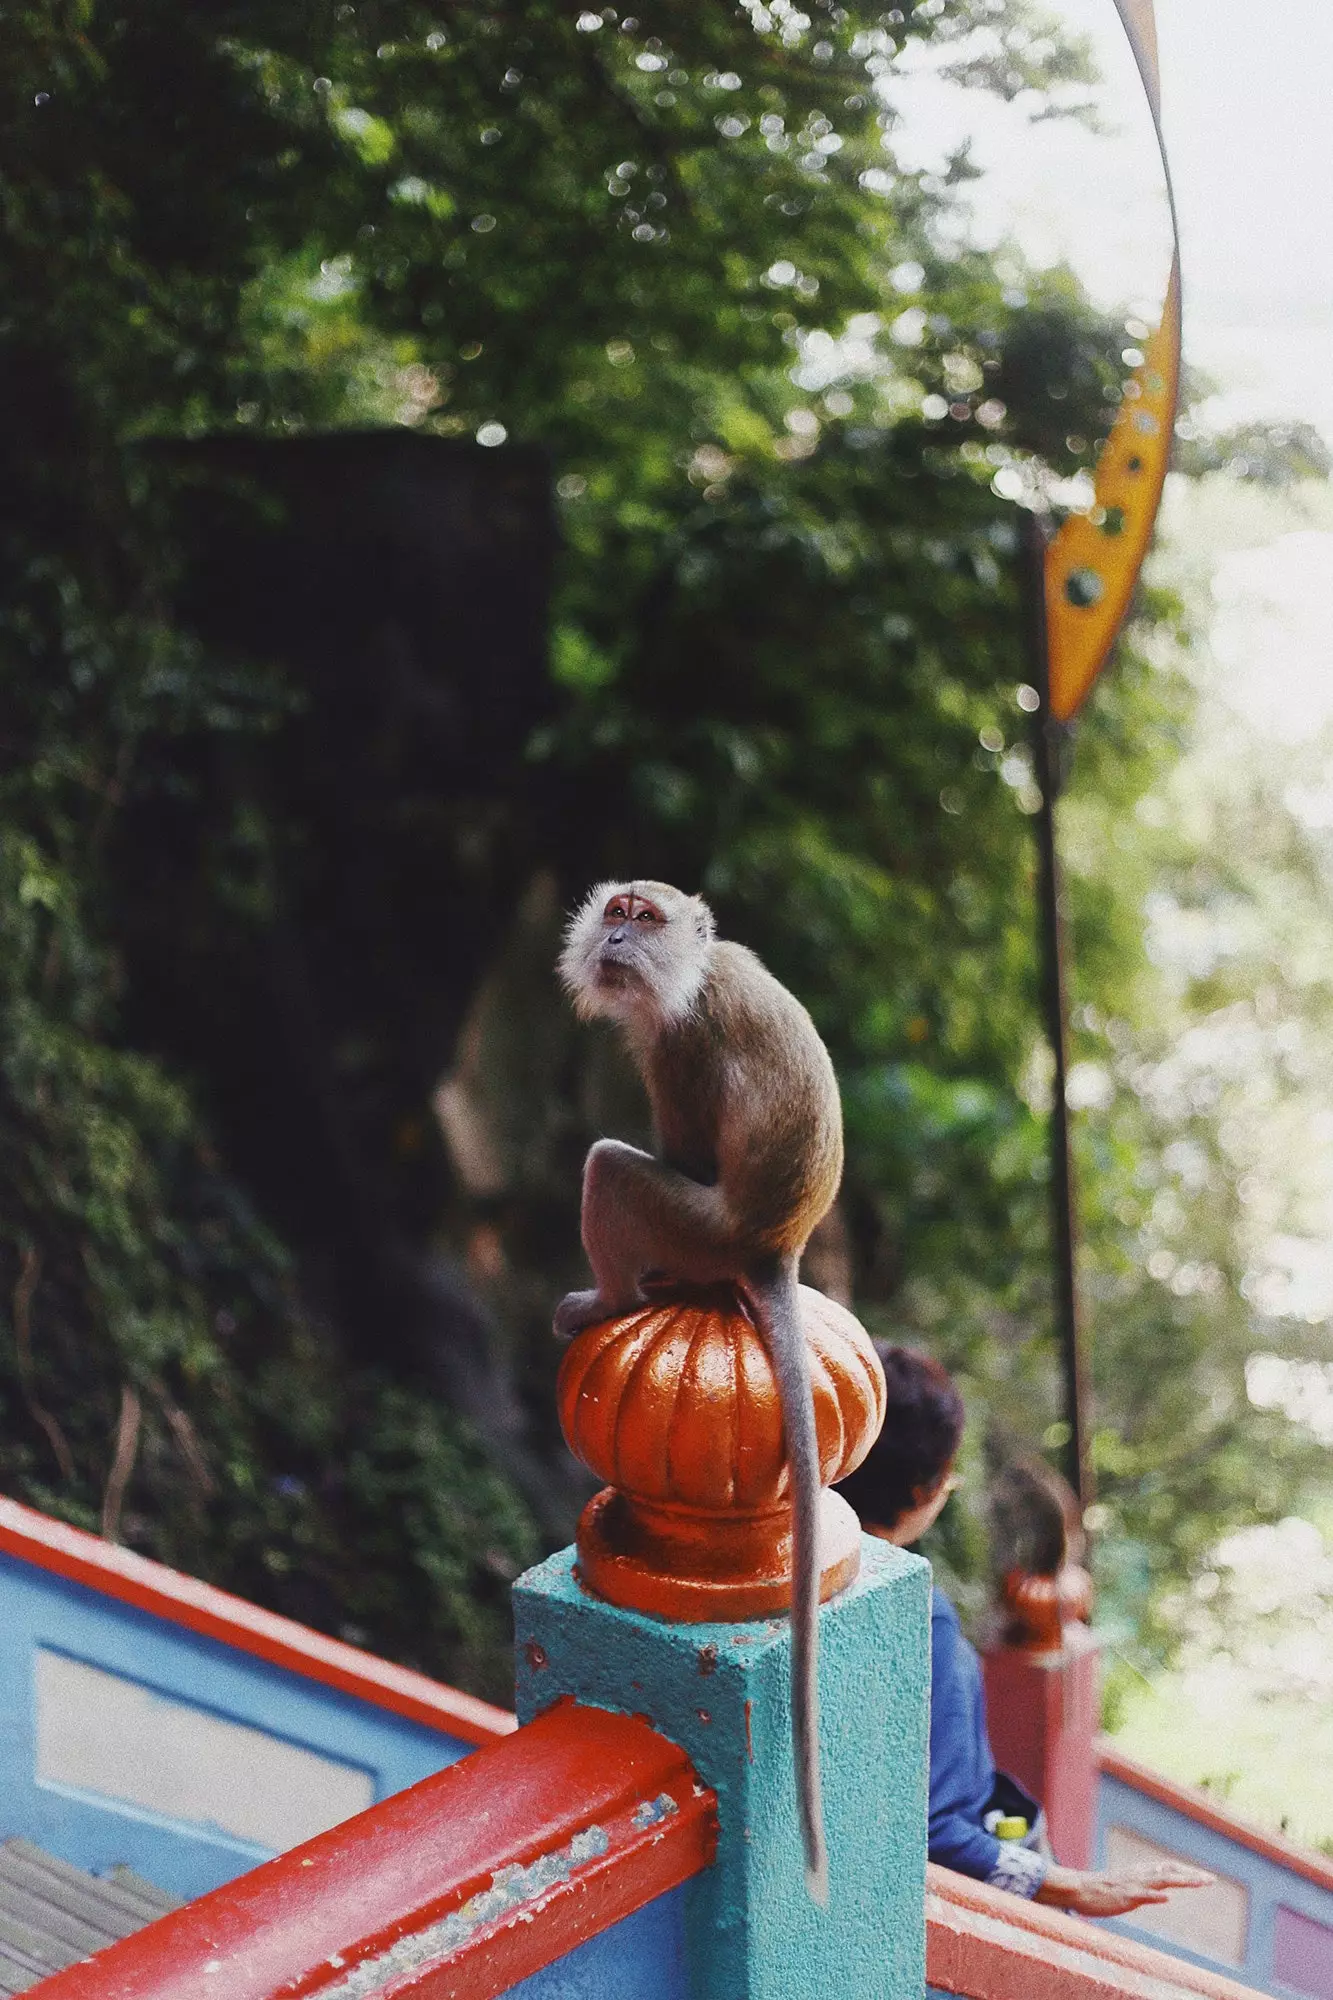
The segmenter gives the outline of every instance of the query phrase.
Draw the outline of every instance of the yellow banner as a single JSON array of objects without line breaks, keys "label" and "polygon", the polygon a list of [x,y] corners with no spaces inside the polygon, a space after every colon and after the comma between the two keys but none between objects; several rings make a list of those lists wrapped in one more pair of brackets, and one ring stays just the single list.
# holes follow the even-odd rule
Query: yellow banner
[{"label": "yellow banner", "polygon": [[1094,472],[1095,502],[1089,513],[1068,516],[1048,546],[1044,568],[1050,712],[1060,721],[1069,721],[1082,704],[1110,650],[1130,602],[1150,542],[1168,465],[1177,396],[1180,354],[1180,291],[1178,265],[1173,262],[1162,321],[1143,349],[1144,359],[1125,386],[1124,398]]},{"label": "yellow banner", "polygon": [[[1181,347],[1181,295],[1178,252],[1173,261],[1160,325],[1144,346],[1142,360],[1125,386],[1124,398],[1094,472],[1095,501],[1089,513],[1068,516],[1049,544],[1043,566],[1050,712],[1057,720],[1069,722],[1083,703],[1111,649],[1128,607],[1151,539],[1168,465],[1178,397]],[[1157,45],[1152,0],[1115,0],[1151,106],[1170,198],[1170,176],[1161,129]]]}]

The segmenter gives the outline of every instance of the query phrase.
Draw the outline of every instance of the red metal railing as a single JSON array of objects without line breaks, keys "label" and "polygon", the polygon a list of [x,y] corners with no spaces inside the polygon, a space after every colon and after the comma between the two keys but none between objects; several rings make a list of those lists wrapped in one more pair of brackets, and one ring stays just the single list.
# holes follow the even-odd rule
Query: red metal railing
[{"label": "red metal railing", "polygon": [[[227,1885],[34,1989],[34,2000],[300,2000],[338,2000],[349,1981],[399,2000],[490,2000],[708,1866],[715,1846],[715,1802],[683,1754],[643,1722],[566,1700],[517,1732]],[[1253,1989],[1130,1940],[931,1866],[927,1894],[928,1981],[933,1990],[971,2000],[1254,2000]]]},{"label": "red metal railing", "polygon": [[934,1866],[927,1867],[927,1983],[933,1990],[962,2000],[1192,2000],[1256,2000],[1255,1989],[1057,1911],[1046,1909]]},{"label": "red metal railing", "polygon": [[285,2000],[333,1999],[375,1961],[373,1990],[406,2000],[439,2000],[464,1991],[470,2000],[489,2000],[696,1873],[712,1861],[716,1836],[714,1795],[701,1786],[684,1754],[641,1721],[565,1700],[530,1725],[209,1894],[34,1989],[34,2000]]},{"label": "red metal railing", "polygon": [[0,1551],[126,1604],[470,1744],[481,1745],[496,1741],[516,1728],[515,1716],[482,1700],[343,1643],[6,1498],[0,1496]]}]

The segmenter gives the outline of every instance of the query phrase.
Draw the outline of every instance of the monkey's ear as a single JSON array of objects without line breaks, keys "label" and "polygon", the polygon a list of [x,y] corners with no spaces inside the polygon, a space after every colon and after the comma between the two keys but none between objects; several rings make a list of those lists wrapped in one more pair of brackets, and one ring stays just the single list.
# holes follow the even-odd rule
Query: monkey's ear
[{"label": "monkey's ear", "polygon": [[699,896],[691,897],[693,922],[701,944],[710,944],[716,938],[716,924],[714,916],[708,905]]}]

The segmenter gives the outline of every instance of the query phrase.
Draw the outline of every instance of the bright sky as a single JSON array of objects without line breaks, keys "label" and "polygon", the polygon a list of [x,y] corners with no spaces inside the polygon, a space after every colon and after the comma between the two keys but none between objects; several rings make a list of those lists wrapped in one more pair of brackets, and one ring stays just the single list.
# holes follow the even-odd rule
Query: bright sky
[{"label": "bright sky", "polygon": [[1333,6],[1318,0],[1157,0],[1165,125],[1184,237],[1189,355],[1258,412],[1308,416],[1333,440],[1333,116],[1329,110],[1333,63]]},{"label": "bright sky", "polygon": [[[1202,414],[1218,428],[1252,418],[1307,418],[1333,443],[1333,0],[1156,0],[1163,115],[1182,233],[1185,360],[1218,387]],[[1091,39],[1104,80],[1099,94],[1105,137],[1058,119],[1032,124],[1030,109],[946,84],[931,73],[932,55],[887,93],[904,117],[895,139],[905,165],[935,165],[966,139],[984,173],[971,198],[975,229],[984,240],[1015,235],[1036,262],[1071,261],[1094,296],[1156,320],[1169,264],[1169,230],[1157,148],[1144,95],[1113,0],[1047,0],[1060,22]],[[1228,682],[1227,695],[1253,730],[1292,742],[1309,737],[1333,719],[1333,537],[1325,528],[1222,558],[1214,578],[1213,656]]]},{"label": "bright sky", "polygon": [[[1164,121],[1182,226],[1186,359],[1216,379],[1226,398],[1215,414],[1224,422],[1251,416],[1307,416],[1333,438],[1333,6],[1325,0],[1156,0]],[[1059,20],[1092,38],[1105,79],[1102,100],[1110,136],[1097,137],[1058,121],[1032,125],[1021,107],[1006,107],[919,73],[890,92],[907,117],[899,148],[914,163],[935,160],[966,136],[986,174],[973,203],[979,225],[989,236],[1014,232],[1041,262],[1067,256],[1105,302],[1160,302],[1167,257],[1163,198],[1150,119],[1112,0],[1049,0]]]}]

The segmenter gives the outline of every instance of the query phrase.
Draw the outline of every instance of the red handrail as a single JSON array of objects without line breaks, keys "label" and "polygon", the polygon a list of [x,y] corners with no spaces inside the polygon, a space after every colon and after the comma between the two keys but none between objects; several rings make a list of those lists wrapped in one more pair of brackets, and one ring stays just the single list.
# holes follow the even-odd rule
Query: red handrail
[{"label": "red handrail", "polygon": [[929,1864],[927,1870],[927,1981],[930,1986],[964,2000],[1196,2000],[1259,2000],[1255,1989],[1138,1942]]},{"label": "red handrail", "polygon": [[453,1993],[488,2000],[709,1865],[715,1848],[715,1797],[700,1785],[686,1756],[640,1720],[564,1701],[524,1728],[212,1892],[31,1990],[39,2000],[310,2000],[335,1993],[357,1966],[385,1960],[374,1987],[402,2000],[442,2000]]},{"label": "red handrail", "polygon": [[6,1498],[0,1496],[0,1551],[106,1596],[473,1745],[495,1742],[516,1728],[515,1716],[475,1697],[322,1634]]}]

